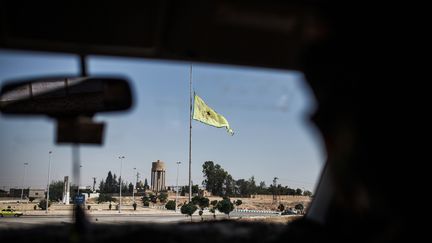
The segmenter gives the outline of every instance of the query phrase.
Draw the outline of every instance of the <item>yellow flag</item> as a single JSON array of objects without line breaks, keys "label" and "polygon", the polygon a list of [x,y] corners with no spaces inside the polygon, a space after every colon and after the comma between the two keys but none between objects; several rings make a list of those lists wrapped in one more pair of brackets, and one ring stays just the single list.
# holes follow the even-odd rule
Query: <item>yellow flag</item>
[{"label": "yellow flag", "polygon": [[205,103],[199,96],[195,94],[194,97],[194,104],[193,119],[201,122],[208,125],[214,126],[219,128],[224,127],[226,127],[227,131],[230,135],[233,135],[234,133],[230,127],[228,122],[225,117],[221,115],[216,112]]}]

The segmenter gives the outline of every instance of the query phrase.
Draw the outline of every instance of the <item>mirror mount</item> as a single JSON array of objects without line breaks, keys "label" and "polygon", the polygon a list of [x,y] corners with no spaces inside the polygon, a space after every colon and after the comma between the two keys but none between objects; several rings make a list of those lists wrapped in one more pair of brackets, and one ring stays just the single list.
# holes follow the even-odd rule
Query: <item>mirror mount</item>
[{"label": "mirror mount", "polygon": [[76,116],[78,117],[56,118],[57,126],[57,132],[56,143],[61,143],[84,144],[103,144],[103,138],[105,123],[101,122],[97,122],[93,121],[91,117],[87,116]]}]

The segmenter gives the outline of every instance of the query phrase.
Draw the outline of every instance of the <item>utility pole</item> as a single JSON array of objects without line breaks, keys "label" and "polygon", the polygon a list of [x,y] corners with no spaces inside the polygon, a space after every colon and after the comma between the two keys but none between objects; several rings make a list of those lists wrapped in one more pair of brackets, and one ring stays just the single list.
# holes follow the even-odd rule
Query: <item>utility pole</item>
[{"label": "utility pole", "polygon": [[93,192],[95,192],[96,178],[97,177],[93,177]]},{"label": "utility pole", "polygon": [[[132,194],[133,198],[133,202],[135,203],[135,198],[134,193],[135,195],[135,189],[136,185],[137,184],[133,185],[133,196]],[[136,169],[136,168],[133,168],[135,173]],[[137,179],[138,181],[138,176]]]},{"label": "utility pole", "polygon": [[273,182],[273,203],[276,203],[277,199],[277,194],[276,196],[277,190],[277,188],[276,188],[278,177],[274,177]]},{"label": "utility pole", "polygon": [[[80,179],[79,177],[78,184],[77,194],[79,197],[80,193],[79,195],[80,185]],[[83,165],[79,165],[79,172],[81,170],[82,166]]]},{"label": "utility pole", "polygon": [[21,198],[21,202],[23,199],[23,194],[24,186],[24,182],[26,175],[26,167],[28,164],[29,163],[24,163],[24,167],[23,165],[24,169],[24,172],[22,182],[22,187]]},{"label": "utility pole", "polygon": [[176,197],[175,206],[175,210],[177,213],[178,198],[178,189],[179,191],[178,185],[178,181],[179,169],[179,165],[182,163],[180,162],[176,162],[177,166],[177,172],[176,187]]},{"label": "utility pole", "polygon": [[122,181],[121,173],[122,175],[122,167],[123,159],[126,157],[124,156],[119,156],[119,157],[121,164],[120,172],[119,183],[120,192],[119,195],[120,193],[119,202],[119,213],[121,213],[121,198],[122,184],[121,179]]},{"label": "utility pole", "polygon": [[48,213],[49,201],[49,195],[50,179],[50,170],[51,164],[50,159],[52,152],[53,151],[49,151],[49,159],[48,174],[47,190],[46,208],[46,213]]}]

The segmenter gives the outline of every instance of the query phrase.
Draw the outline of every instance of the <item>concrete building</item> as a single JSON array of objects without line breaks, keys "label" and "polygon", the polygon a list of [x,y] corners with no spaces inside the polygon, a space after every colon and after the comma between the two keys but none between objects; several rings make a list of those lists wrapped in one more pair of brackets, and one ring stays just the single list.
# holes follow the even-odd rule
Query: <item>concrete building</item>
[{"label": "concrete building", "polygon": [[29,198],[38,199],[43,199],[45,198],[45,194],[46,190],[44,189],[36,189],[30,188],[29,191]]},{"label": "concrete building", "polygon": [[165,190],[165,175],[166,171],[164,162],[157,160],[157,161],[152,163],[151,176],[151,190],[157,192]]}]

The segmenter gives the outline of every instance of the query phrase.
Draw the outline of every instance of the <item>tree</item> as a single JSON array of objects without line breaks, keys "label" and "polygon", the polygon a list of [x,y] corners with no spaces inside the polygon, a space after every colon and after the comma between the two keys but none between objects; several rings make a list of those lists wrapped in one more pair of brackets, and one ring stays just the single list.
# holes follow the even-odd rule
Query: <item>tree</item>
[{"label": "tree", "polygon": [[[38,205],[38,207],[42,209],[42,210],[46,210],[46,199],[44,199],[40,201]],[[51,202],[49,200],[48,205],[49,208],[51,206]]]},{"label": "tree", "polygon": [[306,190],[303,192],[303,196],[307,196],[311,197],[312,196],[312,192],[307,190]]},{"label": "tree", "polygon": [[203,220],[202,216],[203,210],[207,207],[209,207],[209,199],[205,197],[200,196],[196,196],[192,198],[192,202],[194,205],[198,205],[198,206],[200,209],[200,215],[202,220]]},{"label": "tree", "polygon": [[132,183],[129,183],[128,187],[128,191],[129,193],[133,193],[134,187]]},{"label": "tree", "polygon": [[297,204],[296,206],[295,204],[295,209],[301,211],[299,212],[303,214],[304,207],[303,204]]},{"label": "tree", "polygon": [[99,184],[99,192],[102,193],[104,191],[105,187],[105,183],[103,179],[102,179]]},{"label": "tree", "polygon": [[174,210],[176,209],[176,205],[174,200],[170,200],[166,203],[165,208],[168,210]]},{"label": "tree", "polygon": [[226,196],[235,195],[237,190],[236,189],[236,182],[232,177],[230,174],[228,174],[225,179],[224,184],[223,196],[224,195]]},{"label": "tree", "polygon": [[219,165],[217,163],[215,166],[213,161],[206,161],[203,165],[203,169],[202,171],[206,179],[203,182],[204,187],[209,191],[214,195],[224,196],[224,184],[226,181],[226,179],[229,174]]},{"label": "tree", "polygon": [[145,178],[144,186],[144,190],[148,190],[149,188],[148,181],[147,183],[147,178]]},{"label": "tree", "polygon": [[282,204],[281,204],[278,206],[278,210],[282,212],[283,210],[284,212],[285,206]]},{"label": "tree", "polygon": [[[119,192],[119,183],[117,180],[117,176],[112,174],[110,170],[105,180],[101,180],[99,187],[100,192],[103,193],[114,193]],[[127,190],[127,186],[126,185],[126,189],[121,191],[125,191]]]},{"label": "tree", "polygon": [[150,193],[149,197],[151,202],[153,203],[157,203],[157,196],[151,193]]},{"label": "tree", "polygon": [[[189,186],[182,186],[180,189],[180,194],[181,196],[185,196],[186,193],[189,193]],[[199,189],[198,185],[192,185],[192,194],[196,194],[199,193]]]},{"label": "tree", "polygon": [[302,191],[300,188],[297,188],[295,192],[295,195],[300,195],[301,196],[303,192]]},{"label": "tree", "polygon": [[98,203],[105,202],[114,202],[117,200],[114,198],[109,194],[100,193],[98,199],[97,197],[97,201]]},{"label": "tree", "polygon": [[50,201],[60,201],[64,198],[63,197],[64,182],[59,180],[60,181],[52,181],[50,184],[50,191],[49,195]]},{"label": "tree", "polygon": [[158,197],[158,198],[161,203],[165,203],[167,201],[168,195],[166,192],[161,192]]},{"label": "tree", "polygon": [[240,206],[242,204],[242,200],[238,199],[239,200],[235,201],[235,205],[238,206]]},{"label": "tree", "polygon": [[192,221],[192,217],[193,213],[197,210],[197,206],[196,206],[191,202],[187,203],[189,204],[184,204],[181,208],[181,213],[184,214],[185,214],[191,217],[191,223]]},{"label": "tree", "polygon": [[142,191],[145,190],[144,187],[144,185],[142,181],[140,180],[138,183],[137,181],[136,188],[138,191]]},{"label": "tree", "polygon": [[144,193],[143,197],[142,198],[143,206],[148,207],[149,205],[150,199],[148,195],[146,194],[148,193]]},{"label": "tree", "polygon": [[218,211],[225,213],[229,218],[229,214],[232,210],[233,212],[234,206],[232,202],[231,202],[229,198],[225,197],[225,198],[217,203],[217,207]]}]

